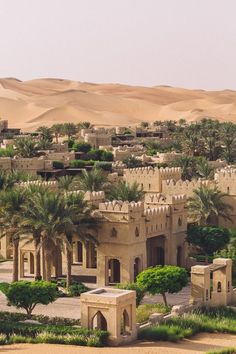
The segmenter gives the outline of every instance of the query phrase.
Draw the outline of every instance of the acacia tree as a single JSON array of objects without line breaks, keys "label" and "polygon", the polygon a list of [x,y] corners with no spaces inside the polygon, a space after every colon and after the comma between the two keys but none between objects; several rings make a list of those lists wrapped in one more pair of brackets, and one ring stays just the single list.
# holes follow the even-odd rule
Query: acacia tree
[{"label": "acacia tree", "polygon": [[146,290],[146,292],[150,293],[151,295],[160,294],[162,295],[165,306],[168,306],[167,302],[166,293],[176,293],[180,291],[183,287],[187,285],[188,281],[188,276],[187,271],[183,268],[175,266],[158,266],[154,267],[151,267],[138,274],[137,279],[137,284]]},{"label": "acacia tree", "polygon": [[203,252],[205,256],[206,262],[208,262],[208,256],[213,254],[213,253],[222,249],[229,243],[230,237],[230,233],[228,229],[222,227],[212,226],[203,226],[195,225],[188,228],[186,240],[189,244],[191,244],[195,246]]}]

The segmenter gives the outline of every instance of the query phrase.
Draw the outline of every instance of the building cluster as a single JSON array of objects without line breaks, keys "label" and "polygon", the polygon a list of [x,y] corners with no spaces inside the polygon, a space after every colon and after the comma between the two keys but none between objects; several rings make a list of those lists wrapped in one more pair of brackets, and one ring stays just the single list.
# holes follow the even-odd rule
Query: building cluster
[{"label": "building cluster", "polygon": [[[139,272],[149,266],[162,265],[166,264],[183,266],[187,266],[188,247],[185,241],[188,221],[186,202],[188,197],[193,195],[193,191],[203,185],[212,187],[216,186],[223,192],[228,194],[227,201],[233,206],[232,217],[233,222],[223,219],[219,219],[219,224],[228,227],[236,227],[236,169],[223,168],[218,170],[214,180],[207,180],[181,181],[181,168],[159,168],[147,167],[126,169],[123,160],[129,155],[142,156],[145,151],[142,145],[112,146],[112,132],[102,129],[92,129],[81,129],[80,136],[94,147],[105,146],[113,152],[115,159],[113,166],[113,172],[108,175],[110,181],[116,183],[121,179],[130,184],[137,182],[143,189],[145,193],[144,200],[139,202],[106,201],[104,192],[85,192],[84,199],[95,208],[94,214],[99,218],[99,226],[96,231],[88,229],[88,233],[93,235],[98,241],[97,245],[91,242],[82,243],[77,235],[73,235],[73,260],[72,275],[78,276],[82,281],[91,281],[102,287],[121,282],[134,281]],[[66,144],[54,144],[53,149],[38,158],[25,159],[17,158],[0,158],[0,168],[5,170],[12,169],[19,169],[35,174],[42,170],[53,169],[53,160],[61,160],[67,167],[71,160],[75,159],[75,152],[69,152]],[[34,243],[20,241],[19,254],[19,268],[21,277],[34,275],[36,254]],[[65,274],[66,264],[65,254],[55,247],[52,260],[54,276],[61,276]],[[135,130],[136,137],[141,138],[145,135],[162,139],[168,138],[159,126],[144,132],[141,128]],[[7,258],[11,257],[11,250],[9,246],[10,239],[6,236],[0,239],[0,257]],[[162,162],[175,159],[178,154],[174,153],[168,153],[158,155]],[[41,182],[27,182],[28,183],[40,183],[49,185],[52,189],[57,189],[57,181]],[[41,273],[45,274],[44,252],[41,252]],[[124,136],[126,131],[119,128],[118,133]],[[20,185],[25,186],[25,182]]]}]

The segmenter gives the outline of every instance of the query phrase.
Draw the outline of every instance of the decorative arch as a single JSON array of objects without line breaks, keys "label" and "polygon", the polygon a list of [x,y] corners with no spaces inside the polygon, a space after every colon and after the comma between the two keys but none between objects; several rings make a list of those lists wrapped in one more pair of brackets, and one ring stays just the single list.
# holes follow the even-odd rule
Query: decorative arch
[{"label": "decorative arch", "polygon": [[130,335],[131,331],[130,320],[129,315],[126,309],[125,308],[122,314],[121,320],[121,324],[120,333],[122,335]]},{"label": "decorative arch", "polygon": [[107,331],[107,321],[106,319],[100,310],[96,312],[92,319],[92,329],[95,329]]}]

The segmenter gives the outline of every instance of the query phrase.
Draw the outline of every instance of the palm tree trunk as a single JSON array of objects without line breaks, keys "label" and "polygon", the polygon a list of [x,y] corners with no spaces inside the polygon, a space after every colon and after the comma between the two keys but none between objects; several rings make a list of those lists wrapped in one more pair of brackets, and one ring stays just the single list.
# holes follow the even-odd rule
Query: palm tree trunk
[{"label": "palm tree trunk", "polygon": [[15,240],[14,242],[13,240],[13,276],[12,281],[14,282],[19,280],[19,269],[18,265],[19,257],[19,240]]},{"label": "palm tree trunk", "polygon": [[41,263],[40,265],[41,259],[40,254],[40,250],[38,250],[38,246],[40,242],[40,239],[35,239],[35,280],[40,280],[42,279],[41,272]]},{"label": "palm tree trunk", "polygon": [[45,280],[47,281],[51,281],[51,256],[52,256],[50,251],[47,249],[45,249]]},{"label": "palm tree trunk", "polygon": [[66,249],[66,256],[67,262],[66,266],[67,268],[66,272],[67,270],[66,277],[66,285],[68,289],[71,284],[71,279],[72,263],[72,252],[67,246]]}]

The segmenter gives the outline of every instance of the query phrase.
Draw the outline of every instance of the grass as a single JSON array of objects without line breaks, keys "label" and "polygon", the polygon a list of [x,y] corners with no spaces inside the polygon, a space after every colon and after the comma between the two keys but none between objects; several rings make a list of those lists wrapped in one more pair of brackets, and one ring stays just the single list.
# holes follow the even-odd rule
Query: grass
[{"label": "grass", "polygon": [[108,332],[97,330],[90,330],[85,328],[75,327],[75,320],[70,320],[58,318],[50,319],[45,316],[34,316],[37,320],[41,319],[43,323],[38,325],[19,322],[25,319],[25,315],[24,314],[0,312],[0,345],[6,344],[23,343],[42,343],[65,344],[101,347],[107,345]]},{"label": "grass", "polygon": [[236,334],[236,314],[233,310],[225,308],[214,308],[212,309],[205,309],[199,310],[181,317],[176,317],[169,320],[167,324],[158,326],[153,326],[149,328],[144,329],[139,332],[139,339],[156,340],[176,341],[185,338],[192,336],[198,333],[205,332],[211,333],[215,332],[222,333],[227,333]]},{"label": "grass", "polygon": [[171,308],[170,306],[167,307],[162,304],[142,304],[144,305],[140,305],[136,310],[137,323],[143,323],[147,321],[148,321],[150,315],[154,313],[161,313],[166,314],[170,312]]},{"label": "grass", "polygon": [[210,351],[205,354],[235,354],[236,352],[236,348],[226,348],[221,350],[211,351]]}]

